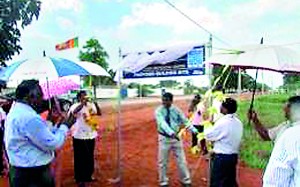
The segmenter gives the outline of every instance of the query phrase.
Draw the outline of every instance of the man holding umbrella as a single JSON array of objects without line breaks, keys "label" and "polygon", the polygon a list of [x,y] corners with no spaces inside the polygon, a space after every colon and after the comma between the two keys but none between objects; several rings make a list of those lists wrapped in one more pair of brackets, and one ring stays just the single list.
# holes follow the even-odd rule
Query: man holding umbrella
[{"label": "man holding umbrella", "polygon": [[269,128],[269,129],[264,126],[259,119],[257,113],[254,111],[248,112],[248,118],[254,123],[254,127],[255,129],[263,140],[268,141],[276,141],[281,134],[288,128],[291,127],[290,118],[290,110],[291,104],[295,97],[297,97],[298,96],[294,96],[289,98],[283,108],[284,116],[285,114],[286,121],[272,128]]},{"label": "man holding umbrella", "polygon": [[66,138],[67,132],[76,119],[71,115],[66,119],[62,121],[58,127],[50,131],[46,123],[37,112],[41,106],[43,95],[39,82],[35,80],[25,80],[16,88],[16,101],[8,113],[5,125],[5,132],[4,137],[6,149],[10,166],[9,174],[10,186],[15,187],[27,187],[31,186],[44,187],[54,187],[55,185],[54,177],[50,171],[50,165],[54,157],[54,151],[58,148],[62,146]]}]

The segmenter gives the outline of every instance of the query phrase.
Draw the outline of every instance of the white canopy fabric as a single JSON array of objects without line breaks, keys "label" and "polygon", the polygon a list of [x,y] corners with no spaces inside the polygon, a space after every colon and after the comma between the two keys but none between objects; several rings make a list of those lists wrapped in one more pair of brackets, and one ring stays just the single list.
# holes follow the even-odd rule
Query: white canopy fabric
[{"label": "white canopy fabric", "polygon": [[145,52],[135,52],[126,54],[117,68],[117,71],[125,71],[134,73],[139,71],[150,65],[155,64],[166,64],[174,61],[186,54],[195,47],[200,46],[201,46],[201,44],[199,45],[188,45],[176,46],[165,49],[158,50]]},{"label": "white canopy fabric", "polygon": [[221,53],[215,53],[203,63],[226,65],[237,66],[247,68],[257,68],[271,70],[279,72],[300,72],[300,56],[297,52],[290,49],[286,47],[271,45],[248,45],[246,46],[242,46],[235,49],[225,50]]}]

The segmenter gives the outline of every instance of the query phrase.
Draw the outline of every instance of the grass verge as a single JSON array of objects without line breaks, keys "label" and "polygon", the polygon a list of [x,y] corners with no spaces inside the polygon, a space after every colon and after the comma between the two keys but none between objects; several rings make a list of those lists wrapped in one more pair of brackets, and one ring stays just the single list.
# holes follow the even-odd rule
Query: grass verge
[{"label": "grass verge", "polygon": [[[253,168],[257,168],[264,169],[266,166],[273,147],[273,143],[264,141],[259,137],[257,133],[254,129],[252,124],[248,124],[247,116],[246,115],[250,105],[250,101],[241,101],[239,103],[238,114],[240,118],[244,125],[244,131],[240,155],[241,160],[248,166]],[[282,108],[289,96],[285,94],[286,95],[268,95],[260,96],[255,99],[254,106],[254,110],[257,111],[259,119],[261,120],[262,124],[268,127],[276,126],[277,125],[285,120],[284,115]]]}]

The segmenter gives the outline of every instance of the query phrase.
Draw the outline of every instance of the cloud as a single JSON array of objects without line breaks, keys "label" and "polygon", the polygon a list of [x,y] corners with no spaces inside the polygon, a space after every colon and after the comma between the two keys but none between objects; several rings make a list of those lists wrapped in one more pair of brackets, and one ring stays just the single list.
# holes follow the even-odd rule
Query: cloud
[{"label": "cloud", "polygon": [[64,10],[72,10],[76,12],[80,12],[83,8],[83,4],[84,5],[82,0],[42,0],[42,10],[43,10],[47,12],[51,11]]},{"label": "cloud", "polygon": [[[132,6],[132,14],[123,17],[120,25],[120,29],[124,30],[131,29],[138,26],[162,26],[170,28],[175,33],[179,34],[194,31],[198,28],[195,24],[188,20],[175,10],[171,7],[165,3],[137,3]],[[205,27],[211,30],[215,30],[221,27],[221,18],[216,14],[210,11],[204,7],[198,6],[191,6],[183,3],[178,5],[183,12],[187,13],[193,19]]]},{"label": "cloud", "polygon": [[70,29],[74,30],[75,26],[74,22],[70,19],[63,17],[59,17],[61,16],[57,17],[57,19],[56,19],[60,28],[64,30],[66,30]]}]

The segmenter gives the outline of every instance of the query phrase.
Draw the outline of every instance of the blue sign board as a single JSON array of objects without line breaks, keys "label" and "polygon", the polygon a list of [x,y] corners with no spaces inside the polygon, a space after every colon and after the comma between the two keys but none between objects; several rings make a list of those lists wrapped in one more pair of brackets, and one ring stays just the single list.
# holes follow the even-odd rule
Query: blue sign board
[{"label": "blue sign board", "polygon": [[150,65],[146,67],[140,71],[135,73],[127,72],[123,72],[123,78],[146,78],[161,77],[182,76],[187,76],[204,75],[204,65],[203,63],[205,59],[205,46],[199,46],[195,47],[186,54],[172,62],[163,65],[161,64]]}]

